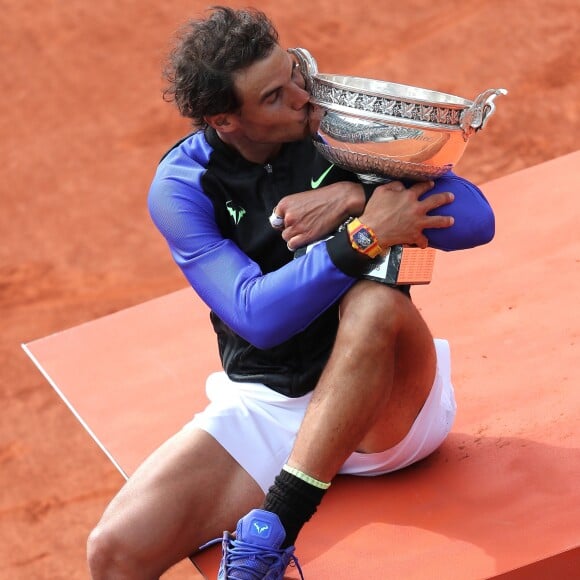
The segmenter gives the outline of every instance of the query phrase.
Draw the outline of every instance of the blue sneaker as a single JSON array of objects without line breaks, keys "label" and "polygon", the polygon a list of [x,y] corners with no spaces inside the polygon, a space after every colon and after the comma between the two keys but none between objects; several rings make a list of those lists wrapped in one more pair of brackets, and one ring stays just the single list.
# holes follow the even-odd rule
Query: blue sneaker
[{"label": "blue sneaker", "polygon": [[285,538],[285,532],[277,515],[264,510],[255,509],[238,521],[235,538],[225,531],[222,542],[222,558],[218,574],[218,580],[283,580],[285,570],[290,563],[296,566],[302,579],[304,579],[298,560],[293,554],[294,550],[293,545],[285,549],[279,549]]}]

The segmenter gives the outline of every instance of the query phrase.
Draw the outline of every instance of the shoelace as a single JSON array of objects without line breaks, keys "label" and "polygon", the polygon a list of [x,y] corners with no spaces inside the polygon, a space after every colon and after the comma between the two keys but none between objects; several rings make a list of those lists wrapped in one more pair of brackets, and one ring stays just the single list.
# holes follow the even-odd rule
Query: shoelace
[{"label": "shoelace", "polygon": [[[262,563],[272,571],[279,572],[282,576],[287,565],[284,562],[285,550],[270,549],[266,553],[258,547],[253,544],[244,542],[236,539],[230,539],[229,543],[231,547],[226,557],[226,565],[229,567],[239,560],[246,560],[251,558]],[[238,561],[235,565],[237,570],[243,571],[248,577],[257,580],[263,580],[263,576],[259,575],[260,571],[255,570],[251,565],[245,565]],[[296,567],[300,575],[301,580],[305,580],[298,559],[293,555],[289,555],[289,564]]]}]

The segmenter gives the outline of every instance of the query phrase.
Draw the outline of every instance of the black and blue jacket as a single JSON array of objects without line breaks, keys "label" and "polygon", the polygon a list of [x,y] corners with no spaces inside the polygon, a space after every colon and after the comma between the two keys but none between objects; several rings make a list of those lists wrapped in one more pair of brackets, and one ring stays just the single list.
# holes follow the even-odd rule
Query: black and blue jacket
[{"label": "black and blue jacket", "polygon": [[[151,218],[167,241],[173,257],[190,284],[208,306],[224,370],[233,381],[260,382],[290,397],[300,396],[313,389],[329,357],[338,326],[338,301],[368,268],[368,259],[352,249],[345,234],[337,234],[296,260],[278,232],[271,227],[268,219],[277,203],[288,194],[311,190],[311,180],[317,180],[331,165],[315,149],[310,139],[284,145],[276,159],[267,165],[251,163],[221,141],[212,128],[192,134],[175,147],[162,159],[151,186],[148,201]],[[449,173],[436,181],[435,188],[429,192],[452,191],[456,199],[440,213],[455,216],[455,224],[450,228],[426,232],[432,246],[447,250],[461,249],[487,243],[494,234],[493,212],[479,189],[464,179]],[[356,179],[352,174],[333,166],[321,185]]]}]

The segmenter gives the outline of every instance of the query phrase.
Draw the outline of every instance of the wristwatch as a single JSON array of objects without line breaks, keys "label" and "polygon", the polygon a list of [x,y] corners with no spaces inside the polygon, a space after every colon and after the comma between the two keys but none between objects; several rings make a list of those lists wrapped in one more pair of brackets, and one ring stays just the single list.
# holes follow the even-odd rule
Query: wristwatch
[{"label": "wristwatch", "polygon": [[369,227],[362,224],[358,218],[353,218],[347,225],[347,230],[351,246],[357,251],[371,258],[374,258],[383,253],[383,250],[379,244],[378,239],[374,231]]}]

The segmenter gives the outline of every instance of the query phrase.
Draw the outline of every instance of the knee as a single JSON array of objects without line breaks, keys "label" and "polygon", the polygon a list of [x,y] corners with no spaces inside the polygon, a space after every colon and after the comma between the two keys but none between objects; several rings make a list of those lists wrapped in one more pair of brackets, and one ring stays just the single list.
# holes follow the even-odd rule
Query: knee
[{"label": "knee", "polygon": [[110,569],[110,563],[112,559],[113,544],[103,528],[99,524],[90,534],[87,541],[87,559],[92,576],[95,578],[103,577],[107,570]]},{"label": "knee", "polygon": [[398,332],[405,320],[407,309],[412,307],[412,303],[408,296],[399,290],[379,283],[364,280],[357,282],[341,301],[340,320],[340,325],[343,330],[348,329],[354,332],[368,333],[372,331],[373,336],[389,336]]},{"label": "knee", "polygon": [[87,559],[92,578],[96,579],[113,577],[118,578],[132,577],[128,574],[129,567],[129,552],[120,539],[120,536],[109,526],[100,523],[90,534],[87,541]]}]

